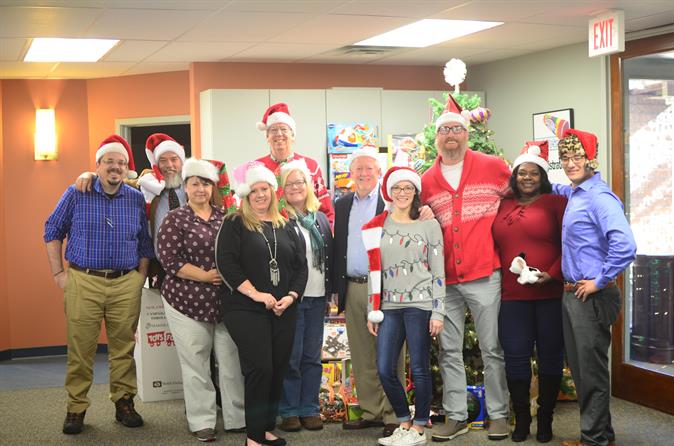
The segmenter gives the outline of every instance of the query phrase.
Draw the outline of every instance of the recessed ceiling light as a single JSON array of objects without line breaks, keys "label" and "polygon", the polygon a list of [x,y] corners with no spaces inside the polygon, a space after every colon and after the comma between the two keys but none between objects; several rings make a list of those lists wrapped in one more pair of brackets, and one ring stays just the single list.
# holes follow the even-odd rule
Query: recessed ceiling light
[{"label": "recessed ceiling light", "polygon": [[96,62],[120,41],[119,40],[109,39],[81,39],[59,38],[34,38],[28,51],[24,59],[25,62]]},{"label": "recessed ceiling light", "polygon": [[385,46],[408,47],[425,47],[467,35],[501,25],[503,22],[470,21],[464,20],[454,20],[424,19],[356,43],[354,45],[370,45]]}]

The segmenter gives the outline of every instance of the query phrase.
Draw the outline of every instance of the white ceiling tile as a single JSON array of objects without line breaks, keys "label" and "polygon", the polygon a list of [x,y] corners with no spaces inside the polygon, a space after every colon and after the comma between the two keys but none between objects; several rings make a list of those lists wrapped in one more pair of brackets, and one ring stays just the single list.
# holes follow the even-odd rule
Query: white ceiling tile
[{"label": "white ceiling tile", "polygon": [[145,9],[168,10],[218,10],[228,3],[222,0],[104,0],[105,8],[112,9]]},{"label": "white ceiling tile", "polygon": [[463,46],[481,48],[498,48],[507,49],[515,46],[519,46],[525,49],[527,44],[534,43],[538,40],[542,39],[546,40],[557,39],[560,47],[572,43],[576,43],[587,38],[587,28],[547,25],[519,23],[506,23],[500,26],[466,36],[439,45],[442,46]]},{"label": "white ceiling tile", "polygon": [[197,27],[186,33],[177,40],[182,41],[238,41],[259,42],[264,41],[288,29],[292,29],[301,23],[311,19],[311,14],[288,14],[261,12],[262,13],[222,11],[207,18]]},{"label": "white ceiling tile", "polygon": [[134,64],[130,62],[99,62],[95,63],[58,63],[53,71],[49,75],[50,78],[66,78],[75,76],[85,78],[93,78],[119,76]]},{"label": "white ceiling tile", "polygon": [[472,55],[483,53],[490,50],[486,49],[470,48],[463,47],[451,48],[435,46],[418,50],[409,51],[405,53],[385,57],[375,62],[378,64],[388,64],[393,65],[398,63],[407,65],[412,64],[433,65],[442,66],[452,58],[458,58],[463,59]]},{"label": "white ceiling tile", "polygon": [[625,23],[626,32],[633,32],[646,29],[656,28],[662,26],[674,24],[674,9],[667,12],[629,20],[626,17],[626,25]]},{"label": "white ceiling tile", "polygon": [[53,63],[35,63],[13,62],[0,62],[0,78],[46,78],[55,64]]},{"label": "white ceiling tile", "polygon": [[23,52],[28,46],[29,39],[0,39],[0,61],[20,61]]},{"label": "white ceiling tile", "polygon": [[0,7],[0,37],[6,38],[11,37],[27,38],[40,37],[82,37],[83,31],[92,23],[102,10],[98,9],[80,8]]},{"label": "white ceiling tile", "polygon": [[228,60],[244,60],[248,61],[252,60],[269,61],[293,61],[317,55],[334,49],[334,45],[329,44],[293,43],[275,43],[266,42],[256,44],[236,54]]},{"label": "white ceiling tile", "polygon": [[161,10],[113,9],[106,9],[95,22],[92,26],[87,29],[86,37],[149,40],[171,40],[176,38],[198,24],[209,15],[210,11],[185,11]]},{"label": "white ceiling tile", "polygon": [[163,72],[182,71],[187,71],[189,68],[189,63],[182,62],[174,63],[165,63],[143,62],[143,63],[135,65],[124,71],[123,75],[129,75],[153,73]]},{"label": "white ceiling tile", "polygon": [[330,12],[341,5],[350,3],[349,1],[317,0],[285,0],[281,1],[257,0],[233,0],[225,7],[227,11],[260,12],[275,13],[309,13],[313,14]]},{"label": "white ceiling tile", "polygon": [[109,52],[102,60],[106,62],[134,62],[145,59],[167,44],[167,41],[152,41],[130,40],[123,40]]},{"label": "white ceiling tile", "polygon": [[271,40],[275,42],[287,42],[300,43],[304,42],[323,43],[332,43],[342,45],[349,45],[365,39],[410,23],[410,19],[395,17],[386,17],[339,15],[324,15],[280,33]]},{"label": "white ceiling tile", "polygon": [[146,60],[149,62],[209,62],[220,61],[249,47],[254,44],[245,42],[222,43],[218,42],[200,43],[196,45],[186,42],[175,42],[167,45],[155,53]]},{"label": "white ceiling tile", "polygon": [[[463,61],[469,66],[468,70],[470,70],[470,66],[515,57],[522,56],[531,52],[528,50],[504,49],[500,49],[498,50],[492,50],[466,57]],[[469,75],[468,76],[468,82],[470,82]]]},{"label": "white ceiling tile", "polygon": [[446,0],[442,1],[434,0],[418,0],[414,1],[412,6],[410,1],[402,1],[398,0],[390,1],[375,0],[363,1],[359,0],[345,3],[341,6],[336,7],[330,12],[334,14],[405,17],[418,19],[426,18],[432,15],[441,13],[449,8],[465,3],[465,0]]}]

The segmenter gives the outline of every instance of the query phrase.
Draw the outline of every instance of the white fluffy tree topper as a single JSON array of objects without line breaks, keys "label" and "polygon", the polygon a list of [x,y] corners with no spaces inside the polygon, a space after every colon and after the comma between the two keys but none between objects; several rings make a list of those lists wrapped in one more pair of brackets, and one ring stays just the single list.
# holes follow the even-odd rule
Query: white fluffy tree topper
[{"label": "white fluffy tree topper", "polygon": [[444,68],[443,72],[445,80],[450,86],[454,86],[454,92],[459,94],[459,86],[465,79],[467,73],[467,69],[465,63],[459,59],[453,58],[447,62]]}]

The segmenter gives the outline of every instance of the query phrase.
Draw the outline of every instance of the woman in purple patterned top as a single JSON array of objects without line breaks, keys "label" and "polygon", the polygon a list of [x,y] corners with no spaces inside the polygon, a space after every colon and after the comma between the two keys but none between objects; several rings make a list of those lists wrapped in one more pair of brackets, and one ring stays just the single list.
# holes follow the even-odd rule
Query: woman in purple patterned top
[{"label": "woman in purple patterned top", "polygon": [[181,366],[187,419],[190,430],[199,441],[215,441],[215,427],[217,414],[216,391],[210,376],[210,356],[213,348],[218,364],[224,424],[226,430],[237,430],[245,426],[243,402],[243,377],[240,368],[237,349],[222,321],[221,305],[224,292],[223,283],[215,265],[215,239],[226,212],[218,205],[221,201],[215,185],[218,180],[218,173],[214,165],[204,160],[188,159],[184,164],[183,171],[184,187],[188,200],[187,204],[168,213],[158,232],[157,256],[167,274],[161,290],[167,320],[173,336]]}]

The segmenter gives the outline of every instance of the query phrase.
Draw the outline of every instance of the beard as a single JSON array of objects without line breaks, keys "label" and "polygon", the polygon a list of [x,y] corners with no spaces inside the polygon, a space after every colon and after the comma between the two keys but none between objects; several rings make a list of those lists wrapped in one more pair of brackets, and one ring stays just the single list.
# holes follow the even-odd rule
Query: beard
[{"label": "beard", "polygon": [[165,178],[165,187],[168,189],[174,189],[179,188],[182,184],[183,181],[181,176],[178,172],[173,175]]}]

